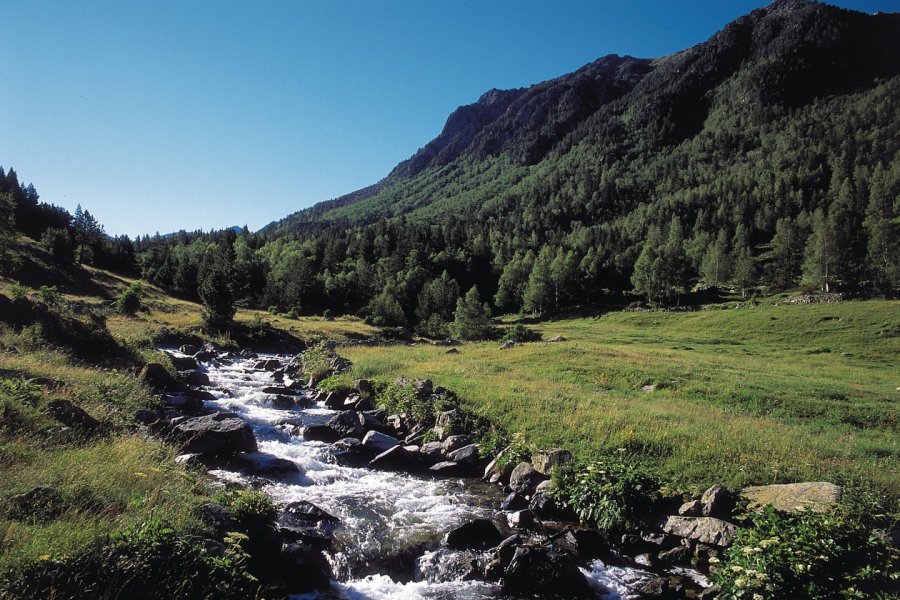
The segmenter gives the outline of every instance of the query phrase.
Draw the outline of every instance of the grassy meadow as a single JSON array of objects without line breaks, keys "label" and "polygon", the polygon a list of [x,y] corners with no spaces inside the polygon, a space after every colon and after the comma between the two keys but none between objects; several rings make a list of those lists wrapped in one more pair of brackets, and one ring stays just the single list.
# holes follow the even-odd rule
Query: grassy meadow
[{"label": "grassy meadow", "polygon": [[[201,305],[172,297],[143,282],[143,310],[132,317],[118,314],[110,307],[116,296],[135,280],[88,267],[59,271],[37,245],[23,239],[24,268],[20,272],[26,298],[37,302],[39,286],[54,285],[63,300],[49,312],[56,318],[21,330],[6,323],[8,315],[0,315],[0,574],[35,561],[63,559],[97,541],[157,519],[182,531],[198,530],[195,507],[210,501],[214,492],[205,474],[174,463],[175,447],[141,436],[135,429],[132,416],[136,410],[155,406],[158,402],[135,376],[144,362],[163,361],[154,345],[165,331],[208,339],[200,330]],[[301,339],[332,338],[342,340],[374,331],[357,318],[343,318],[330,321],[317,317],[289,318],[258,311],[240,310],[235,318],[248,331],[269,326]],[[101,431],[90,436],[65,431],[47,413],[48,402],[61,399],[72,401],[101,422]],[[24,519],[9,499],[39,486],[55,487],[60,497]],[[0,294],[12,299],[17,281],[0,278]],[[235,346],[238,341],[216,337],[218,343]]]},{"label": "grassy meadow", "polygon": [[716,481],[737,487],[748,484],[826,479],[836,481],[863,478],[889,497],[900,498],[900,390],[900,301],[856,301],[824,305],[767,305],[695,312],[611,312],[594,317],[547,321],[533,326],[547,339],[562,335],[568,341],[528,343],[501,351],[497,342],[463,344],[459,354],[446,354],[446,348],[424,344],[384,347],[350,346],[341,351],[354,362],[354,376],[390,379],[402,375],[425,377],[458,393],[469,406],[540,447],[564,446],[585,457],[604,449],[625,448],[660,468],[663,475],[680,489],[696,491]]}]

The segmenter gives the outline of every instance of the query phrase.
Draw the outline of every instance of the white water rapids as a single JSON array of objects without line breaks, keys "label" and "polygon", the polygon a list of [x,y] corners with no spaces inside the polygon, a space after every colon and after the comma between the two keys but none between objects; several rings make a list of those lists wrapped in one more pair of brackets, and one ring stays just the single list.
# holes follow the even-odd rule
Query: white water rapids
[{"label": "white water rapids", "polygon": [[[205,403],[208,408],[235,413],[251,425],[258,440],[259,451],[296,462],[302,474],[270,481],[261,488],[278,504],[305,500],[340,518],[333,551],[326,553],[336,578],[330,591],[292,597],[298,600],[438,599],[510,598],[496,584],[477,581],[435,581],[434,571],[442,559],[438,543],[445,532],[476,517],[493,517],[497,521],[505,520],[499,508],[499,490],[488,491],[456,479],[436,479],[337,464],[327,444],[292,435],[282,422],[307,425],[324,423],[336,413],[319,405],[311,408],[275,409],[271,403],[272,395],[261,392],[265,386],[275,385],[269,372],[253,370],[253,360],[236,359],[229,365],[213,361],[200,367],[210,378],[208,389],[216,398]],[[593,562],[590,569],[581,569],[591,584],[598,589],[598,599],[635,598],[629,587],[650,574],[632,569],[607,568],[601,561]],[[395,580],[391,574],[404,559],[413,564],[413,580]],[[240,473],[215,469],[212,474],[224,480],[246,481]]]}]

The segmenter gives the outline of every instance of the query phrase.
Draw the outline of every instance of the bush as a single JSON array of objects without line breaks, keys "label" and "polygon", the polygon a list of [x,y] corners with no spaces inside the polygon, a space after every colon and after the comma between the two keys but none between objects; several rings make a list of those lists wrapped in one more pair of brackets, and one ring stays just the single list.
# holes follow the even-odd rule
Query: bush
[{"label": "bush", "polygon": [[277,516],[277,510],[271,499],[263,492],[252,490],[240,490],[232,495],[227,502],[237,523],[249,531],[269,526],[274,522]]},{"label": "bush", "polygon": [[454,338],[462,340],[478,340],[494,338],[496,332],[490,321],[490,310],[488,305],[481,303],[477,288],[473,286],[464,297],[458,300],[453,322],[450,327],[450,333]]},{"label": "bush", "polygon": [[501,337],[501,342],[513,341],[513,342],[520,343],[532,342],[541,340],[542,336],[540,332],[533,330],[520,323],[506,329],[502,338]]},{"label": "bush", "polygon": [[115,304],[116,311],[122,314],[133,315],[140,310],[142,303],[143,291],[140,283],[135,282],[128,286],[117,298]]},{"label": "bush", "polygon": [[303,372],[306,377],[312,378],[316,381],[320,381],[329,375],[332,371],[331,363],[332,357],[331,353],[321,346],[317,346],[306,351],[301,354],[301,360],[303,368]]},{"label": "bush", "polygon": [[28,288],[19,282],[16,282],[11,289],[11,295],[13,300],[18,302],[26,300],[27,296]]},{"label": "bush", "polygon": [[6,570],[0,577],[0,600],[26,598],[90,598],[102,600],[120,598],[139,600],[161,598],[184,599],[205,598],[244,599],[258,597],[259,582],[246,571],[247,556],[237,543],[228,543],[223,554],[215,557],[199,539],[180,536],[163,522],[150,521],[113,536],[109,541],[97,542],[74,554],[58,560],[42,559]]},{"label": "bush", "polygon": [[42,285],[38,290],[38,299],[49,306],[57,307],[61,304],[63,299],[61,294],[60,294],[55,286]]},{"label": "bush", "polygon": [[595,523],[599,528],[612,532],[624,532],[636,530],[642,525],[642,520],[649,515],[653,504],[659,497],[660,483],[656,477],[637,463],[622,450],[615,453],[604,456],[588,464],[560,470],[555,473],[556,483],[556,498],[574,509],[582,521]]},{"label": "bush", "polygon": [[794,514],[782,513],[769,506],[745,516],[747,526],[739,531],[733,544],[726,552],[725,561],[717,565],[713,579],[722,587],[721,599],[785,598],[810,599],[889,597],[885,593],[900,579],[900,563],[895,548],[892,552],[887,541],[869,527],[840,515],[805,512]]},{"label": "bush", "polygon": [[12,434],[24,433],[33,429],[40,417],[39,405],[41,394],[40,388],[21,379],[14,379],[0,378],[0,432]]},{"label": "bush", "polygon": [[422,336],[431,339],[445,339],[449,337],[450,333],[450,326],[442,316],[437,314],[432,314],[416,326],[416,332]]}]

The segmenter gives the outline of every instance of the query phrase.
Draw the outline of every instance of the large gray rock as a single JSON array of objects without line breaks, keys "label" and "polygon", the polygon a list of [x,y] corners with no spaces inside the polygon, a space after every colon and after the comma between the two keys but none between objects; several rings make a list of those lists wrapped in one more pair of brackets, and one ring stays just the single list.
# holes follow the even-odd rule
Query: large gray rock
[{"label": "large gray rock", "polygon": [[526,495],[531,495],[534,491],[537,485],[546,478],[535,470],[531,463],[525,462],[520,462],[513,470],[510,476],[509,487],[514,491]]},{"label": "large gray rock", "polygon": [[250,425],[231,413],[216,413],[211,415],[189,418],[179,422],[173,428],[174,433],[182,440],[182,447],[184,452],[206,454],[234,454],[240,452],[257,452],[256,440]]},{"label": "large gray rock", "polygon": [[550,476],[555,468],[561,465],[570,463],[574,461],[574,457],[569,451],[562,449],[554,449],[550,450],[537,452],[532,455],[532,463],[535,470],[543,475]]},{"label": "large gray rock", "polygon": [[448,457],[450,460],[460,464],[475,465],[479,460],[479,453],[477,444],[470,444],[448,453]]},{"label": "large gray rock", "polygon": [[399,441],[393,437],[377,431],[368,431],[362,439],[362,446],[368,450],[379,454],[399,444]]},{"label": "large gray rock", "polygon": [[327,424],[338,436],[339,438],[348,437],[362,438],[365,433],[364,423],[364,419],[360,418],[360,413],[350,410],[339,413],[331,418]]},{"label": "large gray rock", "polygon": [[768,504],[779,510],[789,512],[798,512],[805,509],[817,512],[827,512],[835,508],[841,497],[842,490],[840,486],[827,482],[802,482],[804,483],[780,484],[747,487],[740,492],[740,496],[748,501],[748,508],[755,509]]},{"label": "large gray rock", "polygon": [[482,550],[494,547],[502,541],[503,537],[493,522],[489,519],[479,518],[466,523],[448,532],[443,539],[443,544],[452,549],[478,549]]},{"label": "large gray rock", "polygon": [[737,525],[712,517],[696,517],[668,516],[661,526],[663,532],[701,543],[725,547],[729,546],[738,530]]},{"label": "large gray rock", "polygon": [[549,595],[566,598],[583,598],[595,596],[573,558],[550,547],[521,546],[516,549],[512,559],[504,571],[503,582],[504,589],[509,592],[528,594]]},{"label": "large gray rock", "polygon": [[266,477],[277,477],[299,473],[300,470],[297,464],[287,459],[281,458],[267,453],[259,452],[247,452],[238,454],[231,460],[232,465],[238,469],[251,475],[256,475]]},{"label": "large gray rock", "polygon": [[716,484],[707,489],[700,499],[702,515],[727,519],[731,517],[731,513],[735,505],[735,499],[729,490],[722,485]]},{"label": "large gray rock", "polygon": [[470,437],[466,435],[453,435],[448,437],[442,442],[442,446],[444,453],[448,454],[456,450],[472,443],[472,441]]},{"label": "large gray rock", "polygon": [[169,358],[176,370],[180,371],[187,370],[194,370],[198,369],[198,363],[193,357],[186,357],[169,355]]}]

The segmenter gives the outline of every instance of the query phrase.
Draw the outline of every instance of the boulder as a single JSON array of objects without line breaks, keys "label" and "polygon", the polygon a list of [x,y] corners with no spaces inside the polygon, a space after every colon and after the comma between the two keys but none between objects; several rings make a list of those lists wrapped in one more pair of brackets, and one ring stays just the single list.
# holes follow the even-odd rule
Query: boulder
[{"label": "boulder", "polygon": [[420,465],[421,458],[418,452],[412,452],[403,446],[398,444],[375,457],[369,463],[369,467],[390,470],[409,470]]},{"label": "boulder", "polygon": [[702,543],[725,547],[729,546],[738,530],[735,525],[713,517],[696,517],[668,516],[661,526],[662,531],[679,537]]},{"label": "boulder", "polygon": [[338,436],[338,438],[349,437],[362,438],[365,433],[364,424],[364,420],[357,411],[348,410],[340,413],[331,418],[327,424]]},{"label": "boulder", "polygon": [[189,370],[195,370],[199,368],[197,361],[193,357],[184,356],[186,357],[169,355],[169,358],[176,370],[180,371]]},{"label": "boulder", "polygon": [[162,365],[158,363],[148,363],[143,367],[138,376],[141,381],[155,391],[160,391],[169,389],[173,389],[177,386],[174,379],[167,369]]},{"label": "boulder", "polygon": [[352,367],[352,362],[345,358],[338,355],[335,355],[330,362],[330,366],[332,370],[338,373],[343,373],[349,371]]},{"label": "boulder", "polygon": [[328,393],[324,400],[325,407],[334,410],[343,410],[345,401],[347,398],[348,394],[346,390],[336,390]]},{"label": "boulder", "polygon": [[182,448],[184,452],[206,454],[221,454],[226,455],[241,452],[257,452],[256,440],[250,425],[231,413],[216,413],[214,414],[185,419],[176,424],[173,429],[175,434],[182,440]]},{"label": "boulder", "polygon": [[281,410],[289,410],[295,408],[296,404],[294,398],[290,396],[281,395],[277,395],[270,399],[270,403],[273,408]]},{"label": "boulder", "polygon": [[536,493],[532,497],[529,503],[529,508],[542,519],[546,520],[569,521],[573,521],[577,520],[577,516],[572,509],[565,507],[560,507],[556,502],[551,495],[546,492]]},{"label": "boulder", "polygon": [[273,372],[281,368],[282,368],[281,362],[275,359],[268,359],[266,360],[261,360],[257,362],[253,365],[253,369],[269,371]]},{"label": "boulder", "polygon": [[267,386],[262,388],[262,392],[267,394],[278,395],[302,395],[302,390],[284,386]]},{"label": "boulder", "polygon": [[200,362],[209,362],[217,357],[217,352],[212,350],[208,350],[204,349],[197,352],[192,355],[194,359]]},{"label": "boulder", "polygon": [[195,345],[189,344],[185,344],[178,348],[179,352],[185,355],[192,356],[197,353],[201,351],[201,347]]},{"label": "boulder", "polygon": [[197,515],[201,521],[212,528],[216,537],[222,538],[230,531],[236,531],[236,524],[229,510],[225,507],[221,505],[213,503],[208,503],[200,506],[196,509]]},{"label": "boulder", "polygon": [[410,379],[405,377],[401,377],[395,380],[395,384],[399,387],[411,387],[419,399],[424,399],[430,396],[434,393],[433,383],[427,379]]},{"label": "boulder", "polygon": [[98,429],[100,425],[98,421],[81,408],[73,404],[67,400],[53,400],[48,405],[48,411],[51,417],[71,428],[78,431],[85,432],[92,432]]},{"label": "boulder", "polygon": [[339,518],[329,513],[310,502],[306,501],[296,501],[287,504],[283,508],[283,513],[290,516],[291,519],[296,522],[303,522],[309,524],[321,524],[336,525],[340,522]]},{"label": "boulder", "polygon": [[529,502],[527,498],[516,492],[512,492],[507,495],[501,503],[500,506],[501,510],[514,511],[524,509],[528,507]]},{"label": "boulder", "polygon": [[306,426],[302,432],[303,438],[310,441],[319,441],[329,443],[336,442],[342,438],[340,434],[327,425],[319,424]]},{"label": "boulder", "polygon": [[200,386],[210,384],[210,380],[207,374],[197,370],[188,370],[179,372],[185,382],[189,385]]},{"label": "boulder", "polygon": [[259,356],[249,348],[245,348],[240,351],[239,356],[244,359],[255,359]]},{"label": "boulder", "polygon": [[780,484],[747,487],[740,492],[740,496],[748,501],[749,509],[755,509],[768,504],[773,506],[777,509],[788,512],[798,512],[805,509],[817,512],[827,512],[833,509],[841,499],[842,490],[840,486],[827,482],[802,482],[804,483]]},{"label": "boulder", "polygon": [[575,457],[568,451],[563,449],[553,449],[546,451],[540,451],[533,454],[531,458],[533,467],[537,472],[543,475],[550,476],[555,468],[561,465],[573,462]]},{"label": "boulder", "polygon": [[702,516],[702,506],[700,500],[694,500],[683,504],[682,504],[678,510],[678,515],[682,516],[695,517]]},{"label": "boulder", "polygon": [[591,589],[572,557],[549,547],[519,546],[515,551],[512,559],[505,569],[502,583],[505,591],[513,593],[532,595],[549,595],[566,598],[584,598],[597,595]]},{"label": "boulder", "polygon": [[513,470],[510,475],[509,487],[514,491],[526,495],[531,495],[538,484],[546,478],[546,477],[535,470],[531,463],[525,462],[520,462]]},{"label": "boulder", "polygon": [[502,343],[499,347],[500,350],[506,350],[514,347],[518,345],[514,340],[506,340],[508,341]]},{"label": "boulder", "polygon": [[503,460],[503,456],[508,450],[508,448],[502,451],[492,460],[487,465],[482,476],[482,480],[492,483],[506,483],[509,479],[515,465],[514,465]]},{"label": "boulder", "polygon": [[734,508],[735,504],[735,498],[728,489],[721,485],[717,484],[707,489],[700,499],[702,515],[705,516],[729,519]]},{"label": "boulder", "polygon": [[516,529],[541,529],[541,524],[534,512],[528,509],[523,509],[507,514],[507,522],[510,527]]},{"label": "boulder", "polygon": [[429,467],[429,472],[435,475],[441,476],[454,477],[463,476],[465,471],[459,463],[452,461],[441,461]]},{"label": "boulder", "polygon": [[443,451],[441,442],[435,442],[428,442],[422,445],[419,451],[433,460],[438,460],[443,456]]},{"label": "boulder", "polygon": [[466,435],[451,435],[442,442],[442,448],[445,454],[448,454],[456,450],[472,443],[472,441],[470,437]]},{"label": "boulder", "polygon": [[480,518],[468,522],[448,532],[443,538],[442,543],[451,549],[462,550],[468,549],[483,550],[497,546],[504,539],[495,524],[489,519]]},{"label": "boulder", "polygon": [[185,392],[185,396],[202,401],[215,400],[216,398],[213,394],[208,391],[204,390],[196,389],[190,389]]},{"label": "boulder", "polygon": [[355,382],[356,389],[362,396],[367,396],[373,392],[373,386],[371,381],[366,379],[360,379]]},{"label": "boulder", "polygon": [[452,461],[456,462],[460,464],[471,465],[477,464],[479,460],[478,444],[470,444],[448,453],[448,458]]},{"label": "boulder", "polygon": [[379,454],[399,444],[399,441],[395,438],[386,434],[375,431],[369,431],[362,437],[362,444],[364,448],[372,452]]},{"label": "boulder", "polygon": [[303,594],[318,590],[324,590],[329,588],[331,583],[331,574],[327,562],[321,554],[302,544],[292,543],[286,544],[282,549],[279,564],[285,587],[289,594]]},{"label": "boulder", "polygon": [[382,433],[387,433],[388,429],[384,424],[380,417],[383,413],[379,411],[367,411],[359,413],[362,419],[363,428],[367,431],[378,431]]},{"label": "boulder", "polygon": [[281,458],[267,453],[259,452],[246,452],[235,455],[230,461],[230,465],[248,474],[266,477],[278,477],[300,473],[300,470],[297,464],[287,459]]}]

